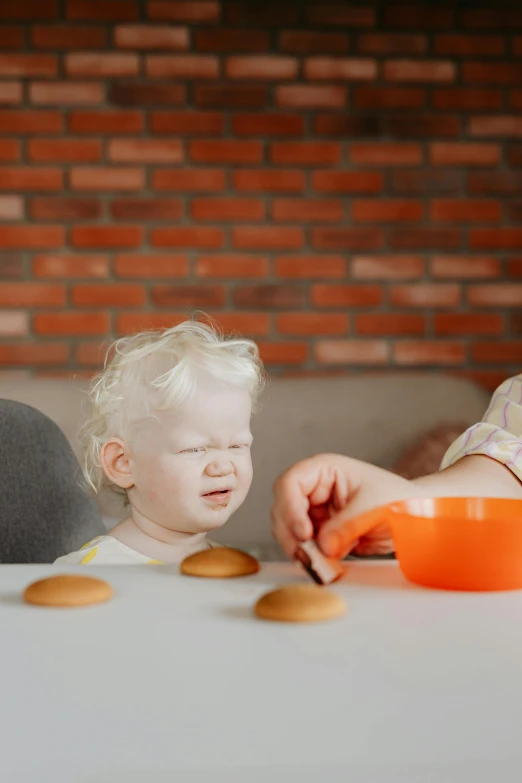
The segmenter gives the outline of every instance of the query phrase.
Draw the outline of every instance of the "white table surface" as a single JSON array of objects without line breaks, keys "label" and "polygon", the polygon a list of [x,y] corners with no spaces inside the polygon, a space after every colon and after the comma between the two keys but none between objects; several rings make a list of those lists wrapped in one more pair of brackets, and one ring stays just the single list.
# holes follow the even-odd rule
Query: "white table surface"
[{"label": "white table surface", "polygon": [[45,609],[22,604],[19,593],[33,580],[64,570],[53,566],[0,566],[0,780],[4,783],[251,783],[316,783],[328,774],[330,783],[504,783],[519,782],[522,775],[522,592],[487,594],[448,593],[419,589],[404,580],[394,562],[351,563],[344,580],[333,588],[350,603],[347,617],[327,624],[300,626],[262,622],[252,616],[252,605],[260,594],[281,583],[305,580],[292,564],[266,564],[258,575],[238,581],[198,580],[180,576],[173,567],[81,567],[80,572],[101,576],[113,584],[116,596],[109,604],[74,610]]}]

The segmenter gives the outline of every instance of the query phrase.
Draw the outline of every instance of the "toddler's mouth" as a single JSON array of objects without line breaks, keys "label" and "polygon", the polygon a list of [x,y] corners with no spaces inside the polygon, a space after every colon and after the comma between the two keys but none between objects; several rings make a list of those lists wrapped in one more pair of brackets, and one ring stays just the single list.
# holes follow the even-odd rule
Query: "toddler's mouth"
[{"label": "toddler's mouth", "polygon": [[232,493],[232,489],[224,489],[207,493],[202,496],[203,498],[207,499],[214,504],[221,505],[227,505]]}]

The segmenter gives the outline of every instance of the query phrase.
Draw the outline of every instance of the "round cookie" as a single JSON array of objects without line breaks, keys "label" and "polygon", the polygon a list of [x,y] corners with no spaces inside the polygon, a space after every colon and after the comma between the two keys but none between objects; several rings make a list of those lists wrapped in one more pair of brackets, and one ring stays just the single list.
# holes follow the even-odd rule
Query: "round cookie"
[{"label": "round cookie", "polygon": [[72,575],[58,575],[37,581],[29,585],[24,592],[23,598],[26,603],[43,606],[56,607],[77,607],[100,603],[110,600],[113,595],[113,589],[108,583],[102,580],[88,576]]},{"label": "round cookie", "polygon": [[275,621],[300,623],[325,621],[340,617],[346,613],[347,607],[344,601],[336,594],[316,585],[308,584],[298,584],[285,586],[265,594],[257,602],[254,610],[256,615],[262,619]]},{"label": "round cookie", "polygon": [[206,578],[235,578],[253,574],[259,572],[259,563],[254,557],[237,549],[225,547],[217,547],[192,554],[184,559],[180,566],[181,573],[185,575]]}]

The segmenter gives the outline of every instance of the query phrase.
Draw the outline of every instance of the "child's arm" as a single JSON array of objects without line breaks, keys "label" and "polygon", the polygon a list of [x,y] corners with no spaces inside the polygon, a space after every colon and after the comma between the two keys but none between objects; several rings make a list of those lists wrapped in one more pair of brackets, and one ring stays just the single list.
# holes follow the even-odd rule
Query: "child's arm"
[{"label": "child's arm", "polygon": [[[469,428],[451,446],[443,459],[440,472],[411,481],[410,494],[396,500],[416,495],[435,496],[484,496],[522,499],[522,374],[505,381],[494,393],[482,421]],[[319,544],[329,555],[344,556],[359,541],[356,551],[366,554],[376,553],[374,537],[375,530],[363,530],[354,518],[362,510],[356,498],[354,507],[350,501],[346,509],[350,516],[337,515],[324,525],[319,536]],[[362,486],[360,495],[368,497]],[[342,529],[342,536],[337,535]]]},{"label": "child's arm", "polygon": [[[410,497],[421,496],[432,497],[445,496],[494,497],[522,499],[522,484],[514,474],[501,463],[482,455],[472,455],[464,458],[443,471],[408,482],[409,487],[396,487],[397,493],[395,497],[384,501],[403,500]],[[384,524],[369,528],[368,523],[358,519],[360,513],[382,504],[379,492],[372,496],[371,488],[363,485],[358,493],[342,512],[332,516],[321,528],[318,539],[321,548],[328,556],[341,558],[353,550],[358,554],[365,555],[384,554],[393,551],[393,544],[388,526]]]},{"label": "child's arm", "polygon": [[[284,473],[274,485],[275,498],[272,510],[273,532],[285,551],[292,556],[299,541],[308,539],[315,535],[326,554],[341,557],[353,549],[359,554],[383,554],[394,549],[388,529],[382,525],[371,530],[361,530],[356,521],[357,516],[370,509],[393,501],[417,496],[488,496],[522,498],[522,374],[503,383],[493,396],[482,422],[471,427],[451,446],[444,458],[441,472],[410,481],[366,463],[336,454],[318,455],[295,465]],[[339,551],[339,538],[336,534],[341,528],[346,545]]]},{"label": "child's arm", "polygon": [[442,471],[413,480],[412,483],[422,490],[426,496],[470,496],[522,498],[522,483],[515,472],[504,464],[491,457],[479,454],[472,454],[461,459]]}]

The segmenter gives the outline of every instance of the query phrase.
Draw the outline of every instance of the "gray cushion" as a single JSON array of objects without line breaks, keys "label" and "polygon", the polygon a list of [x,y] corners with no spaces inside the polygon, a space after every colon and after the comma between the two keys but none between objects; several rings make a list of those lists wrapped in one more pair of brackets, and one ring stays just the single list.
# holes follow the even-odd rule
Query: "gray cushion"
[{"label": "gray cushion", "polygon": [[78,548],[90,538],[104,533],[104,527],[95,501],[88,496],[80,485],[80,468],[69,443],[60,429],[53,421],[36,409],[15,401],[0,399],[0,563],[46,563],[67,552]]}]

